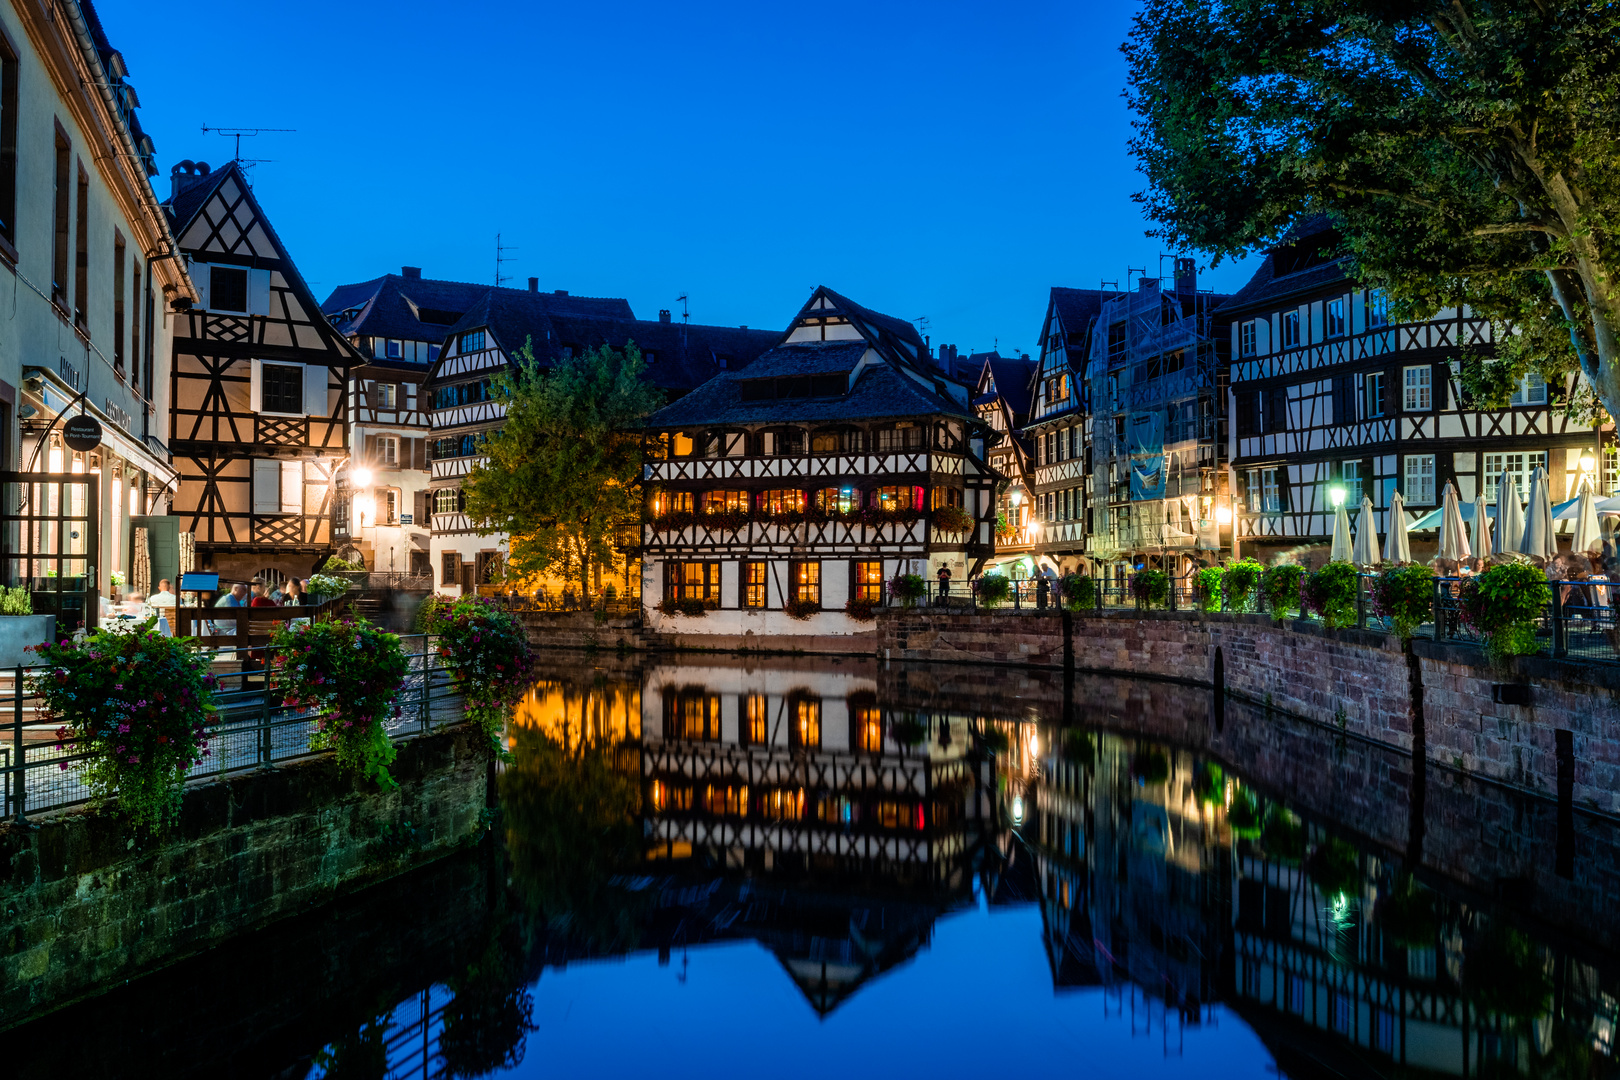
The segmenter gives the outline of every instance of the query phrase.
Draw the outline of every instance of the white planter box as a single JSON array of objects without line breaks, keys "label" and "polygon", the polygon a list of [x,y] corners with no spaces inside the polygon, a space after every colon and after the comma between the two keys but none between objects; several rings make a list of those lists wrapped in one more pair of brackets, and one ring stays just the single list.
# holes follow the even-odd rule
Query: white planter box
[{"label": "white planter box", "polygon": [[45,643],[54,632],[56,619],[53,614],[23,616],[0,616],[0,668],[12,668],[20,666],[33,666],[40,663],[35,654],[24,651],[28,647]]}]

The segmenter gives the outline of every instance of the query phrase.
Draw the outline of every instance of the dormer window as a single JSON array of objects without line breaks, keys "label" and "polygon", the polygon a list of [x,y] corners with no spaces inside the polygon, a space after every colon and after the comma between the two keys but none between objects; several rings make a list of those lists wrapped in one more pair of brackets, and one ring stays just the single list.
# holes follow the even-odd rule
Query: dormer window
[{"label": "dormer window", "polygon": [[458,351],[463,354],[481,350],[486,347],[486,339],[484,330],[477,330],[460,335],[458,346]]},{"label": "dormer window", "polygon": [[843,396],[847,391],[848,377],[843,373],[826,374],[743,380],[738,383],[740,399],[746,401],[782,399],[800,399]]}]

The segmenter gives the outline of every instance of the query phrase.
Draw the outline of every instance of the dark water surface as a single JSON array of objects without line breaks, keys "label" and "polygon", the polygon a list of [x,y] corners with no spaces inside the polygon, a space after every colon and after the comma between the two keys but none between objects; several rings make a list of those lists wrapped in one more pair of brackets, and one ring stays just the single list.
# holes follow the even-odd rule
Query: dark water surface
[{"label": "dark water surface", "polygon": [[1614,1042],[1620,1004],[1620,852],[1615,822],[1579,813],[1561,835],[1554,803],[1434,768],[1414,775],[1411,758],[1235,702],[1214,714],[1208,692],[1172,684],[996,669],[802,659],[650,661],[559,655],[513,727],[495,831],[478,847],[0,1037],[0,1076],[307,1077],[570,1076],[971,1077],[986,1071],[1129,1077],[1617,1076]]}]

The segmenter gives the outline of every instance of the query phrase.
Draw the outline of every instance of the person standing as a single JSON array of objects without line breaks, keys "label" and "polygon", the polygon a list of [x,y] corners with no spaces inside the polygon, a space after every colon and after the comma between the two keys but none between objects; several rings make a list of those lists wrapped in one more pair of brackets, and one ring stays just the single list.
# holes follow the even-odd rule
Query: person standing
[{"label": "person standing", "polygon": [[941,601],[947,599],[952,574],[948,566],[942,564],[937,571],[938,587],[938,596]]}]

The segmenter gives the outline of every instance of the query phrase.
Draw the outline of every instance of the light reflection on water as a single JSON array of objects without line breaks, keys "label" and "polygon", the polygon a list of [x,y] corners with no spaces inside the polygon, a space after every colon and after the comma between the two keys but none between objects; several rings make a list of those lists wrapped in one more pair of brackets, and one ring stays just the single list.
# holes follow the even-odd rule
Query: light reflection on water
[{"label": "light reflection on water", "polygon": [[1203,691],[1170,685],[974,669],[805,660],[626,662],[563,657],[520,709],[508,734],[499,841],[430,914],[391,923],[400,901],[379,899],[344,926],[373,925],[386,946],[418,934],[421,956],[380,970],[335,968],[325,992],[324,1048],[267,1053],[279,1076],[606,1075],[965,1076],[991,1068],[1106,1076],[1615,1076],[1614,1036],[1620,997],[1611,897],[1620,895],[1614,829],[1584,817],[1575,878],[1553,874],[1549,805],[1455,780],[1413,778],[1408,758],[1230,702],[1218,726]]}]

